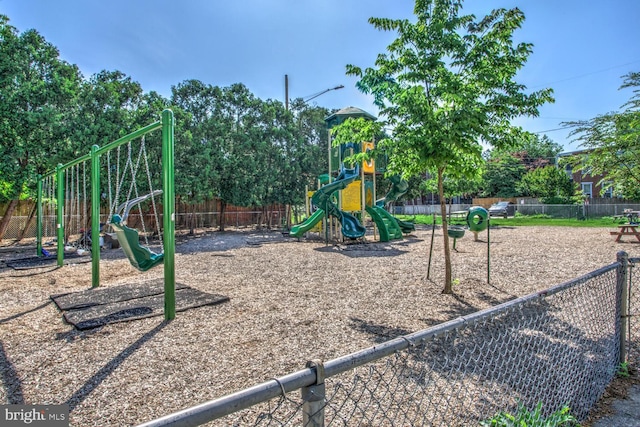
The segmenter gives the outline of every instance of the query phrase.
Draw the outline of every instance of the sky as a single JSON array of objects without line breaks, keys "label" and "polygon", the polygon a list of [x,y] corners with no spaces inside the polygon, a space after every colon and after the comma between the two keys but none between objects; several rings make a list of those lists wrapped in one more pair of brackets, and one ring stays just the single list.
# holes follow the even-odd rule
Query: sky
[{"label": "sky", "polygon": [[[329,91],[308,102],[328,108],[359,107],[377,116],[378,112],[370,97],[356,89],[357,78],[344,74],[347,63],[364,68],[373,66],[376,58],[395,38],[395,33],[378,31],[366,21],[371,17],[413,19],[413,0],[138,0],[0,0],[0,14],[7,15],[19,32],[35,29],[59,50],[61,59],[77,65],[86,78],[102,70],[120,70],[141,84],[144,91],[155,91],[169,98],[172,87],[189,78],[220,87],[242,82],[258,98],[285,100],[285,74],[289,82],[289,98],[309,98],[327,89],[345,85],[342,89]],[[640,0],[465,0],[463,11],[481,17],[498,7],[521,8],[526,18],[523,27],[516,32],[515,41],[533,43],[533,53],[516,79],[531,91],[551,87],[554,91],[555,103],[542,106],[538,118],[518,118],[513,122],[528,131],[547,136],[568,151],[579,149],[578,143],[569,135],[570,129],[560,129],[565,121],[583,120],[620,109],[631,96],[631,90],[619,90],[623,75],[640,69]]]}]

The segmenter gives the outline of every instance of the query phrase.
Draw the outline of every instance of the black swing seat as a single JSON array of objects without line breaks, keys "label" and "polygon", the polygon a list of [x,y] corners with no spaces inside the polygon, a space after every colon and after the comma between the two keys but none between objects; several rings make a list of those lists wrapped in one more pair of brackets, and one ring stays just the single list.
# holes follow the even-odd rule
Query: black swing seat
[{"label": "black swing seat", "polygon": [[122,219],[119,215],[114,214],[110,223],[114,230],[118,238],[118,242],[132,265],[137,269],[141,271],[146,271],[159,264],[163,263],[164,253],[157,254],[153,252],[148,248],[140,245],[139,235],[137,230],[128,227],[122,223]]}]

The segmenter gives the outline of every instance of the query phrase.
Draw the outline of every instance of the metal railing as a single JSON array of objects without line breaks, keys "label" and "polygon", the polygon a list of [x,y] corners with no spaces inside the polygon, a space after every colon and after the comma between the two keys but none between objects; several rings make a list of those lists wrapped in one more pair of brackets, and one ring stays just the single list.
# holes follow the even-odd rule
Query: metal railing
[{"label": "metal railing", "polygon": [[[326,362],[312,361],[302,370],[149,422],[142,426],[193,426],[213,421],[211,425],[327,426],[446,425],[475,425],[501,411],[515,412],[519,403],[530,409],[542,402],[545,416],[567,404],[578,421],[584,420],[614,376],[626,353],[627,326],[631,327],[631,339],[635,339],[635,318],[625,321],[628,307],[622,302],[631,302],[629,313],[634,314],[640,300],[627,288],[634,278],[629,272],[637,259],[627,260],[626,254],[620,253],[615,263],[563,284],[463,317]],[[630,346],[632,354],[637,354],[635,347]]]}]

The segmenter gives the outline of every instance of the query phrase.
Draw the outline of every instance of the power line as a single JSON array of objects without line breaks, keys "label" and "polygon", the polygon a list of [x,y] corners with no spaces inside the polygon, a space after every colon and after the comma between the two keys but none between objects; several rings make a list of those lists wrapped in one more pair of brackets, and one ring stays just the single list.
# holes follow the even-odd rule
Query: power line
[{"label": "power line", "polygon": [[566,126],[564,127],[558,128],[546,130],[534,132],[531,133],[537,134],[550,132],[562,130],[572,128],[575,126]]},{"label": "power line", "polygon": [[539,88],[545,86],[549,86],[554,84],[573,80],[577,79],[591,75],[600,73],[608,71],[626,66],[640,62],[640,59],[629,62],[613,66],[607,68],[594,71],[558,80],[542,84],[536,85],[529,88],[534,89]]}]

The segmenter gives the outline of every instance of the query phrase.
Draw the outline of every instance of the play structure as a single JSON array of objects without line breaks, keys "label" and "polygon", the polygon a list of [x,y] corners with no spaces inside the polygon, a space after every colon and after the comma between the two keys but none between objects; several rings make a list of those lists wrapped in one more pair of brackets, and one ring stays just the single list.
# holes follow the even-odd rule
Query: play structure
[{"label": "play structure", "polygon": [[[144,127],[102,147],[94,145],[89,153],[63,165],[58,165],[56,170],[39,177],[37,188],[37,255],[43,255],[43,237],[50,237],[51,229],[55,229],[58,265],[62,266],[71,235],[80,235],[84,246],[91,251],[92,271],[92,288],[100,285],[100,250],[101,232],[106,226],[112,228],[122,249],[133,267],[143,272],[157,265],[164,265],[164,313],[167,320],[175,318],[175,203],[174,180],[174,120],[172,111],[167,109],[162,112],[161,120]],[[162,253],[150,251],[148,237],[151,233],[161,239]],[[145,137],[154,132],[150,137],[156,141],[153,160],[149,159]],[[137,210],[135,225],[126,222],[135,206]],[[162,195],[161,218],[154,197]],[[55,227],[50,224],[52,211],[55,210]],[[144,180],[137,178],[140,170],[147,174]],[[144,220],[150,209],[152,218],[150,222]],[[101,212],[101,206],[108,205],[108,213]],[[105,221],[101,222],[101,216],[106,214]],[[156,133],[161,129],[161,137]],[[106,176],[106,182],[100,182]],[[139,241],[143,237],[144,245]],[[159,185],[162,189],[153,188]]]},{"label": "play structure", "polygon": [[332,200],[333,194],[337,191],[343,190],[357,178],[359,177],[359,169],[357,165],[354,169],[346,169],[343,167],[337,178],[331,183],[324,186],[314,193],[311,200],[312,204],[319,208],[304,222],[291,228],[290,235],[294,237],[299,237],[312,228],[326,217],[330,216],[340,221],[342,234],[346,237],[351,239],[355,239],[363,237],[366,231],[356,217],[344,211],[340,210],[336,204]]},{"label": "play structure", "polygon": [[375,117],[358,108],[348,107],[333,114],[325,119],[329,132],[329,173],[319,177],[317,190],[308,192],[307,212],[308,218],[303,222],[292,227],[288,235],[300,238],[309,231],[316,231],[323,234],[326,242],[343,238],[358,239],[365,237],[366,229],[362,224],[367,214],[375,224],[374,235],[379,234],[379,240],[383,242],[402,238],[404,233],[409,233],[415,229],[412,223],[399,220],[385,209],[386,205],[395,201],[407,191],[409,185],[398,176],[390,177],[392,188],[383,199],[376,200],[376,175],[384,174],[384,167],[377,165],[374,158],[348,168],[343,161],[354,154],[371,151],[375,146],[375,142],[352,142],[336,147],[331,146],[331,129],[349,118],[363,117],[369,120],[375,120]]}]

